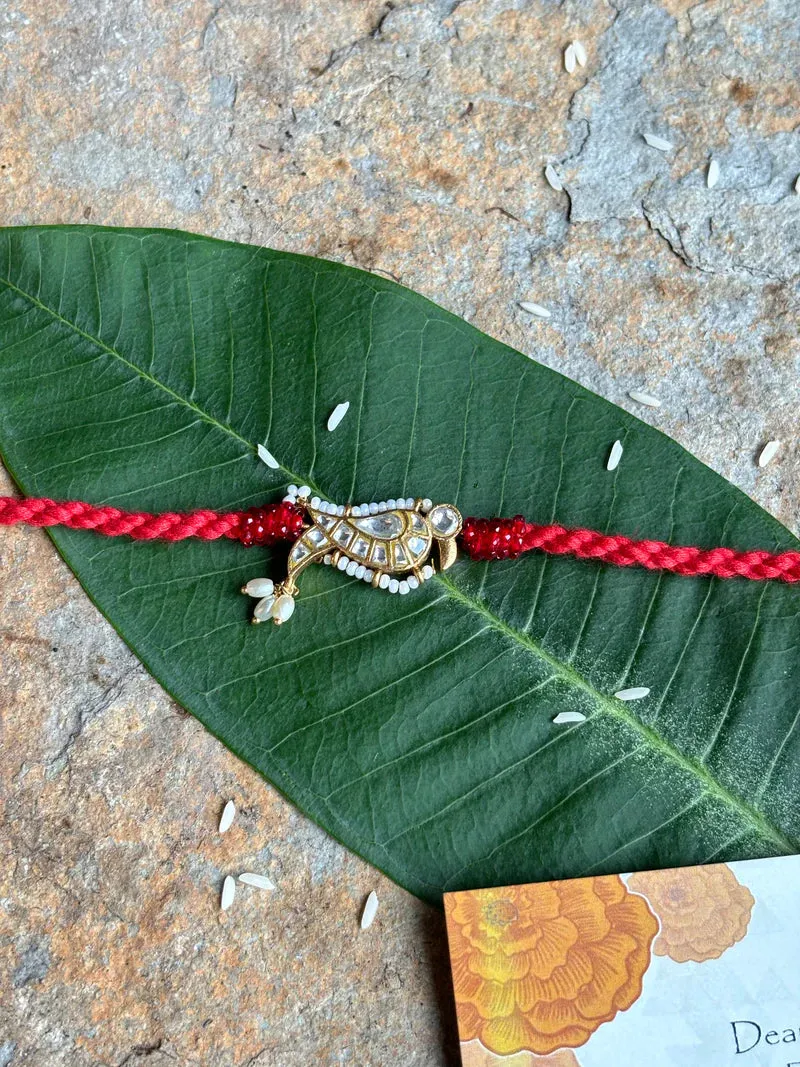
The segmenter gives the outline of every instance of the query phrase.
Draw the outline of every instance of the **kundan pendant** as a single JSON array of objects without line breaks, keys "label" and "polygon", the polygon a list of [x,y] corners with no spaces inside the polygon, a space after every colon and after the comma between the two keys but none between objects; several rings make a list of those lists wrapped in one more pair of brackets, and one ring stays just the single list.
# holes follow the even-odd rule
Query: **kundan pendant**
[{"label": "kundan pendant", "polygon": [[[309,564],[322,562],[390,593],[406,594],[434,575],[436,564],[443,571],[453,564],[457,551],[456,539],[462,529],[462,515],[452,504],[432,504],[430,499],[404,498],[359,505],[336,505],[312,495],[308,486],[290,486],[286,501],[303,509],[309,520],[289,552],[287,578],[277,585],[269,579],[253,579],[244,586],[242,592],[258,598],[252,621],[257,624],[269,618],[279,625],[287,621],[294,612],[298,576]],[[436,560],[431,559],[434,547],[438,551]]]}]

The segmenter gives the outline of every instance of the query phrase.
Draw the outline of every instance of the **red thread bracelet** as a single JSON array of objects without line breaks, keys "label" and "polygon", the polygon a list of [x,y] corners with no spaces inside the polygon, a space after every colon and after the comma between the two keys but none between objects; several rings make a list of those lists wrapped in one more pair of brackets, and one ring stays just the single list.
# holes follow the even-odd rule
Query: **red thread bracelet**
[{"label": "red thread bracelet", "polygon": [[[789,551],[777,554],[761,550],[739,551],[723,547],[674,546],[649,539],[637,540],[621,535],[609,535],[583,528],[568,529],[557,524],[539,525],[519,516],[509,519],[465,518],[459,537],[460,546],[474,560],[498,560],[515,558],[531,550],[595,560],[619,566],[638,566],[690,576],[740,577],[752,580],[779,580],[790,583],[800,581],[800,551]],[[127,536],[141,540],[160,539],[173,542],[189,538],[212,540],[224,537],[249,545],[268,546],[298,538],[307,523],[303,509],[294,503],[286,502],[236,512],[194,511],[190,513],[163,513],[131,512],[108,506],[95,506],[79,501],[59,503],[49,499],[0,497],[0,525],[59,526],[92,531],[107,536]]]}]

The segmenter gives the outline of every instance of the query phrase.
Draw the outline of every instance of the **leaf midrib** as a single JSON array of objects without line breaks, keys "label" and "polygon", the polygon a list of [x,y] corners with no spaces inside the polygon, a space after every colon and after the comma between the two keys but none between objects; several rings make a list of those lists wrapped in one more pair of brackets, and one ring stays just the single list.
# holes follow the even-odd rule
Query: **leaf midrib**
[{"label": "leaf midrib", "polygon": [[[493,612],[485,602],[464,592],[449,577],[440,574],[436,576],[450,598],[481,617],[494,629],[549,666],[565,683],[586,694],[600,712],[634,730],[653,751],[695,777],[705,792],[736,812],[761,834],[772,841],[785,853],[794,853],[800,849],[800,841],[795,841],[774,825],[759,811],[719,782],[704,764],[690,758],[630,712],[623,703],[596,689],[579,671],[550,654],[528,634],[514,628]],[[228,424],[221,421],[127,358],[120,352],[6,278],[0,276],[0,283],[61,324],[121,363],[146,382],[161,390],[215,428],[233,438],[251,452],[255,452],[253,445]],[[322,491],[307,477],[293,472],[281,464],[279,468],[293,481],[310,485],[322,496]]]}]

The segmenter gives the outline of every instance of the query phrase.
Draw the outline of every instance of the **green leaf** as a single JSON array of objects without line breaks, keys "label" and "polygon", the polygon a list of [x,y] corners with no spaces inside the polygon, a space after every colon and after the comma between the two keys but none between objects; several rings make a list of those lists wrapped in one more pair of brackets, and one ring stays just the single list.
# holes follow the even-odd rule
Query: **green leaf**
[{"label": "green leaf", "polygon": [[[213,732],[330,832],[419,895],[435,898],[440,890],[796,851],[800,838],[796,769],[800,746],[799,590],[776,583],[688,579],[537,555],[487,566],[464,561],[408,597],[391,597],[321,566],[305,573],[295,616],[283,627],[247,625],[251,604],[238,592],[243,581],[271,570],[263,552],[227,542],[157,545],[54,529],[53,539],[93,600],[165,687]],[[596,396],[482,334],[426,300],[384,279],[336,264],[179,233],[56,227],[0,230],[0,447],[23,492],[151,510],[236,509],[281,497],[285,484],[307,482],[340,503],[415,494],[457,503],[466,515],[511,514],[681,542],[781,549],[797,544],[784,528],[673,442]],[[627,705],[612,696],[625,686],[649,686],[650,697]],[[273,472],[254,457],[256,442],[266,442],[283,467]],[[344,399],[351,409],[335,433],[326,431],[326,416]],[[618,437],[626,450],[615,474],[604,470],[608,449]],[[571,727],[552,723],[561,710],[580,710],[587,721]]]}]

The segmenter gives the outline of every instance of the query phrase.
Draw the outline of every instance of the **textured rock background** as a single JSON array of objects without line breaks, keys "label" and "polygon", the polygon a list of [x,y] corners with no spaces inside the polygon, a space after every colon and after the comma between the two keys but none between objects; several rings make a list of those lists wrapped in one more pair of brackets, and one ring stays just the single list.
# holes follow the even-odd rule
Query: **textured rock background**
[{"label": "textured rock background", "polygon": [[[4,223],[63,222],[172,226],[339,259],[393,276],[513,345],[627,406],[626,390],[643,387],[662,398],[661,410],[639,410],[797,530],[800,198],[793,190],[800,168],[800,18],[795,0],[460,0],[214,0],[47,0],[8,0],[0,9],[0,217]],[[3,852],[0,867],[0,1067],[93,1067],[139,1063],[215,1067],[326,1065],[435,1067],[455,1062],[442,920],[319,832],[181,712],[144,672],[79,590],[43,534],[13,531],[0,537],[0,685]],[[246,868],[267,870],[280,887],[275,894],[242,893],[232,911],[221,917],[216,898],[223,874]],[[356,929],[360,902],[373,886],[383,901],[376,925],[364,936]],[[590,61],[570,77],[563,71],[562,50],[573,37],[585,42]],[[221,802],[235,798],[241,815],[224,839],[214,833]],[[775,465],[759,472],[753,458],[769,436],[785,442]],[[549,321],[533,320],[516,306],[522,298],[551,307]],[[642,142],[645,130],[667,137],[676,147],[665,155]],[[562,176],[565,192],[552,191],[541,174],[549,160]],[[722,166],[717,188],[704,187],[711,152]]]}]

